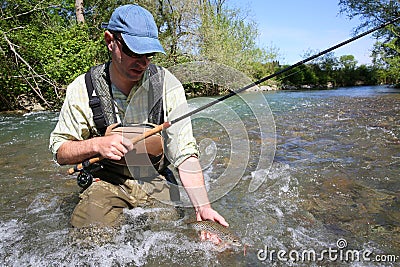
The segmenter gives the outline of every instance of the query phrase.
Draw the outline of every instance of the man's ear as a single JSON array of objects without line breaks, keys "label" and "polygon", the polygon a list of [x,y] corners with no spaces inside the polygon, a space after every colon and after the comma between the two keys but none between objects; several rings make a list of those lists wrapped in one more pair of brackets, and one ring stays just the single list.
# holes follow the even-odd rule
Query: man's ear
[{"label": "man's ear", "polygon": [[105,41],[108,49],[111,53],[112,50],[112,42],[114,39],[113,34],[109,31],[105,31],[104,36]]}]

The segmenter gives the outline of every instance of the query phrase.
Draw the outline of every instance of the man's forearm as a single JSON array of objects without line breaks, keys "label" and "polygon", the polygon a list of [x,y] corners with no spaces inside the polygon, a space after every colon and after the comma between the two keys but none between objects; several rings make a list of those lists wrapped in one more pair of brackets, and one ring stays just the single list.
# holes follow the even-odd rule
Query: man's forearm
[{"label": "man's forearm", "polygon": [[210,204],[204,182],[204,178],[199,161],[196,157],[190,157],[182,163],[179,167],[179,173],[181,181],[196,211],[200,208],[209,208]]},{"label": "man's forearm", "polygon": [[86,140],[78,141],[67,141],[61,145],[57,152],[57,162],[62,165],[70,164],[69,165],[80,163],[87,159],[98,155],[98,151],[95,146],[95,142],[94,138]]},{"label": "man's forearm", "polygon": [[133,149],[133,145],[131,141],[121,135],[115,134],[99,137],[95,137],[87,140],[75,141],[68,141],[62,144],[57,153],[57,160],[59,164],[73,164],[80,163],[87,159],[100,155],[105,158],[112,160],[119,160],[129,151]]},{"label": "man's forearm", "polygon": [[[196,211],[196,218],[198,221],[203,220],[210,220],[215,221],[226,227],[229,225],[223,217],[219,213],[212,209],[208,196],[204,182],[204,178],[200,163],[197,157],[191,157],[186,160],[178,167],[181,181]],[[201,238],[207,239],[207,233],[203,233]]]}]

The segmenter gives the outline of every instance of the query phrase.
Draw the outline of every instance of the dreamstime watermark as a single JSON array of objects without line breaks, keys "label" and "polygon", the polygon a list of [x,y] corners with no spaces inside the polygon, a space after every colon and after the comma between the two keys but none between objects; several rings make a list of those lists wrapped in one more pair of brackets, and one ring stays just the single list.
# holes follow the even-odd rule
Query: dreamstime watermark
[{"label": "dreamstime watermark", "polygon": [[274,262],[272,261],[289,262],[320,262],[324,261],[337,262],[382,262],[391,263],[400,261],[400,256],[385,254],[374,254],[373,250],[365,249],[361,250],[349,249],[346,239],[339,239],[336,243],[336,247],[334,248],[330,247],[319,251],[318,252],[313,249],[297,250],[274,250],[266,246],[258,251],[257,256],[258,260],[263,261],[267,261]]}]

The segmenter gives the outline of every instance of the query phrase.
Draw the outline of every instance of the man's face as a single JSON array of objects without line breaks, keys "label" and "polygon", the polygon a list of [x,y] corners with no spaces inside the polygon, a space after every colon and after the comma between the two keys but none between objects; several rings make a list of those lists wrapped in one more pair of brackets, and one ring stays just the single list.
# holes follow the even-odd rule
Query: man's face
[{"label": "man's face", "polygon": [[144,73],[148,67],[154,54],[137,54],[130,50],[124,42],[122,38],[117,34],[113,34],[114,39],[113,40],[115,47],[113,54],[113,62],[119,63],[116,66],[121,75],[125,76],[126,79],[130,80],[135,82],[140,81]]}]

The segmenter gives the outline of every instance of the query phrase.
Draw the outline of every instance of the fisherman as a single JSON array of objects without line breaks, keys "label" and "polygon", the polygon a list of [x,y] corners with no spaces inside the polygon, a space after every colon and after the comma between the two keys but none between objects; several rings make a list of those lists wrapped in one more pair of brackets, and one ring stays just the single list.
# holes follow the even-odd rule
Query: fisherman
[{"label": "fisherman", "polygon": [[[135,168],[133,172],[130,167],[128,175],[123,169],[127,167],[115,163],[134,150],[133,141],[119,134],[104,134],[104,129],[115,122],[120,123],[129,117],[128,106],[133,103],[148,115],[140,122],[159,124],[166,122],[179,107],[187,105],[182,85],[167,69],[150,64],[153,56],[157,53],[166,53],[158,39],[158,30],[153,17],[150,12],[138,5],[129,4],[115,9],[108,23],[101,25],[106,29],[104,36],[107,47],[111,55],[111,61],[92,68],[89,74],[79,76],[68,86],[65,101],[60,113],[58,122],[50,137],[50,148],[57,164],[76,164],[97,156],[105,158],[97,167],[101,170],[86,168],[80,172],[88,173],[96,178],[94,182],[80,194],[80,201],[74,209],[71,219],[72,226],[79,228],[94,225],[114,226],[122,215],[124,208],[132,208],[154,199],[153,195],[170,189],[164,177],[166,168],[157,173],[152,173],[144,166]],[[204,184],[204,179],[199,162],[197,149],[189,118],[178,125],[172,125],[163,132],[164,157],[177,169],[181,183],[185,189],[195,210],[198,221],[209,220],[228,226],[224,218],[211,207]],[[153,186],[143,190],[143,181]],[[148,101],[158,94],[162,97],[158,100]],[[158,82],[152,82],[151,77],[160,77]],[[161,184],[152,182],[161,179]],[[211,236],[207,234],[202,236],[203,239]],[[146,113],[152,105],[151,112]],[[136,112],[131,112],[135,116]]]}]

